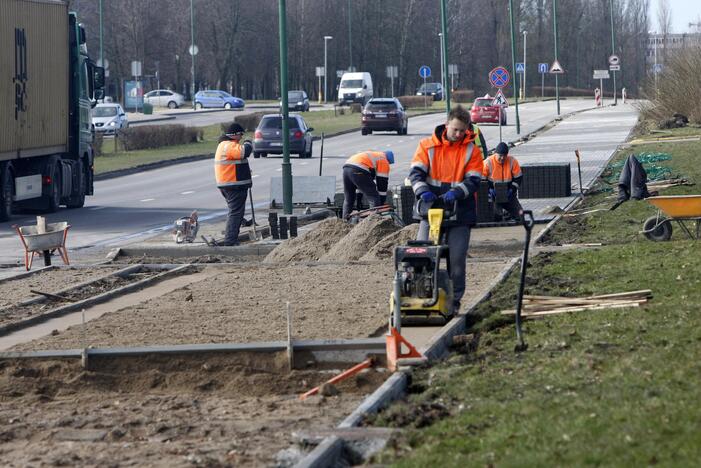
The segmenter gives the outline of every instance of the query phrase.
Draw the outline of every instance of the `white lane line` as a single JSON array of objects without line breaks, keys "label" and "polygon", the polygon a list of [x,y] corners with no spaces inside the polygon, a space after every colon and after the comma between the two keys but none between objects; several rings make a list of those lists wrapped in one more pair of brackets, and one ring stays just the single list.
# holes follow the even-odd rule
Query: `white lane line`
[{"label": "white lane line", "polygon": [[278,168],[277,167],[276,172],[281,172],[282,170],[282,168]]},{"label": "white lane line", "polygon": [[189,191],[187,191],[181,192],[181,195],[188,195],[196,192],[192,190]]},{"label": "white lane line", "polygon": [[257,175],[252,175],[252,178],[256,178],[260,176],[259,174],[255,174]]},{"label": "white lane line", "polygon": [[106,206],[97,206],[88,208],[90,210],[99,210],[107,208]]},{"label": "white lane line", "polygon": [[310,164],[307,162],[301,162],[300,165],[303,166]]},{"label": "white lane line", "polygon": [[154,198],[148,198],[140,200],[140,202],[146,202],[153,201],[156,199]]}]

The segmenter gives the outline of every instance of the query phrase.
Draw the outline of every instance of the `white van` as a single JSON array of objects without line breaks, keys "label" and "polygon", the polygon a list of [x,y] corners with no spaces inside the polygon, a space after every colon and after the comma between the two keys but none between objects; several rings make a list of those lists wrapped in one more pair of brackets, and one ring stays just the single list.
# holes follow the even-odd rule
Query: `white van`
[{"label": "white van", "polygon": [[360,103],[364,106],[373,96],[373,85],[370,73],[366,72],[348,72],[343,74],[338,90],[338,96],[340,104]]}]

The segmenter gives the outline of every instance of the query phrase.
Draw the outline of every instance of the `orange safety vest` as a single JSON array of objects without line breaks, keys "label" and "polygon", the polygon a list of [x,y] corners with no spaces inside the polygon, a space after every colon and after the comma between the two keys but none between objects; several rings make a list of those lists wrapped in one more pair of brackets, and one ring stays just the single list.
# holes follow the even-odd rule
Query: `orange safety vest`
[{"label": "orange safety vest", "polygon": [[493,154],[484,161],[484,165],[483,176],[492,183],[508,182],[512,182],[513,180],[522,176],[522,172],[518,161],[514,158],[508,155],[504,159],[503,163],[499,163],[499,154]]},{"label": "orange safety vest", "polygon": [[376,177],[380,177],[389,178],[390,166],[384,152],[374,151],[365,151],[353,155],[343,164],[357,167],[370,173],[374,172]]},{"label": "orange safety vest", "polygon": [[217,187],[246,186],[252,185],[251,173],[248,161],[244,156],[244,146],[238,142],[232,141],[221,141],[218,146],[215,155],[215,174]]}]

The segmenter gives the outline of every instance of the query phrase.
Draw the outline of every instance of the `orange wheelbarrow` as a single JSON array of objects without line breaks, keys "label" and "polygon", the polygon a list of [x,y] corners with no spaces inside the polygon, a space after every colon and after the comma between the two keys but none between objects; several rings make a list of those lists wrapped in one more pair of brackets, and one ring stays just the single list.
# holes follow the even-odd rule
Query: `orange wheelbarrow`
[{"label": "orange wheelbarrow", "polygon": [[17,231],[25,250],[24,258],[26,270],[30,270],[35,255],[40,255],[44,252],[48,252],[56,249],[67,266],[69,263],[65,244],[68,230],[71,226],[66,222],[59,222],[46,224],[46,232],[41,234],[37,232],[37,226],[13,226]]},{"label": "orange wheelbarrow", "polygon": [[[682,195],[678,196],[657,196],[644,199],[659,209],[656,215],[651,217],[646,220],[643,225],[643,230],[639,232],[643,234],[649,239],[655,241],[666,241],[670,239],[672,234],[672,221],[676,221],[683,231],[693,240],[699,240],[701,231],[701,195]],[[692,231],[686,223],[690,221],[695,223],[695,229]]]}]

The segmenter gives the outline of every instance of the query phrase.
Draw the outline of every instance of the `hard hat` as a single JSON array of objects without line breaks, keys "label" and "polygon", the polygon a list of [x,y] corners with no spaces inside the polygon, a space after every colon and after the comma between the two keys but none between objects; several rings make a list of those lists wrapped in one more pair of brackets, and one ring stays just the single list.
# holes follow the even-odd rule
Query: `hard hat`
[{"label": "hard hat", "polygon": [[388,150],[384,152],[387,160],[388,160],[389,164],[394,164],[394,153],[390,150]]}]

